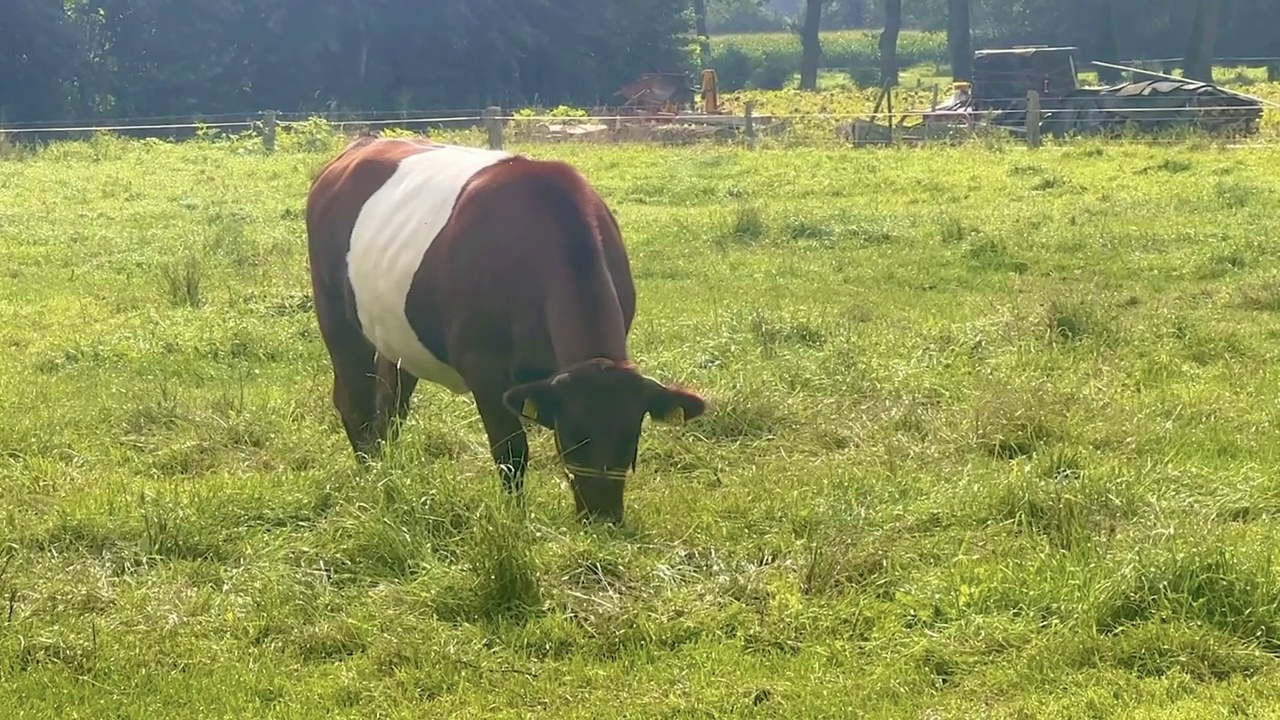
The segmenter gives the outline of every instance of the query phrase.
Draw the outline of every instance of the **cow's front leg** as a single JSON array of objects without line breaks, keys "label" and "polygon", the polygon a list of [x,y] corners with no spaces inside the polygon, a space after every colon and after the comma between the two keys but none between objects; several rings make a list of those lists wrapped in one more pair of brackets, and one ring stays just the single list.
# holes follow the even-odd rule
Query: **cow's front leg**
[{"label": "cow's front leg", "polygon": [[392,443],[398,438],[401,424],[406,420],[410,406],[410,401],[418,381],[416,377],[385,358],[379,357],[376,362],[376,419],[371,433],[374,441],[379,445]]},{"label": "cow's front leg", "polygon": [[505,389],[505,383],[491,381],[486,383],[468,383],[472,388],[477,408],[486,432],[493,458],[498,467],[500,478],[506,491],[517,496],[518,500],[523,501],[523,480],[527,467],[529,450],[527,436],[521,421],[503,404],[502,393]]}]

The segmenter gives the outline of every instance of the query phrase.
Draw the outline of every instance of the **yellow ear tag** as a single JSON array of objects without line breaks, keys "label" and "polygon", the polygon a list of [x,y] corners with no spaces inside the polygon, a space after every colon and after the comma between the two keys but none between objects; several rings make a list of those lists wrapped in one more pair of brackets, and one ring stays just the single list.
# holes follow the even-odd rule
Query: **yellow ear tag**
[{"label": "yellow ear tag", "polygon": [[684,423],[685,419],[685,413],[683,407],[677,405],[663,418],[664,422],[674,425],[680,425]]},{"label": "yellow ear tag", "polygon": [[528,419],[536,422],[538,417],[538,412],[536,404],[531,399],[526,399],[522,406],[521,415]]}]

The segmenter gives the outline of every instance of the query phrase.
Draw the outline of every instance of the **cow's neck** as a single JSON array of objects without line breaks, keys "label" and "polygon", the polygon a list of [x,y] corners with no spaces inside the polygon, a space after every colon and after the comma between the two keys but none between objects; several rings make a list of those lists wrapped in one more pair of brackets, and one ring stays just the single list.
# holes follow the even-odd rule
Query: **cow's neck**
[{"label": "cow's neck", "polygon": [[620,363],[627,360],[626,332],[621,307],[613,285],[602,269],[589,278],[582,278],[561,284],[552,293],[547,305],[547,319],[551,342],[557,366],[561,369],[593,359],[604,358]]}]

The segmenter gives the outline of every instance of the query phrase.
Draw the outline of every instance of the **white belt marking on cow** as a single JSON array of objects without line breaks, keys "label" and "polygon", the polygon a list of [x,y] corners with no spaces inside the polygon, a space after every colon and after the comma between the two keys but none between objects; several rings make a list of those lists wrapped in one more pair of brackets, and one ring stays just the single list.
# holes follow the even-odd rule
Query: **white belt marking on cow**
[{"label": "white belt marking on cow", "polygon": [[402,159],[394,175],[365,202],[354,225],[347,257],[347,272],[355,297],[358,317],[364,333],[382,357],[395,362],[414,376],[440,385],[460,395],[470,392],[458,372],[435,357],[418,339],[405,314],[406,296],[426,251],[448,221],[456,200],[469,179],[482,169],[511,156],[506,152],[448,145],[412,155]]}]

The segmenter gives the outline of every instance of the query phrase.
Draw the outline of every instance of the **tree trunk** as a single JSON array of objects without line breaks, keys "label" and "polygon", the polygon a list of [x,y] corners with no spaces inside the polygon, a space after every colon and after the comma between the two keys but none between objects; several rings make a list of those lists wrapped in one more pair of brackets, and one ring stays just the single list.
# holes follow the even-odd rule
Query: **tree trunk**
[{"label": "tree trunk", "polygon": [[970,0],[948,0],[948,43],[951,59],[953,81],[972,81],[972,56],[970,34]]},{"label": "tree trunk", "polygon": [[[1110,63],[1116,63],[1118,59],[1118,50],[1114,27],[1114,15],[1112,7],[1113,0],[1094,0],[1096,28],[1097,55],[1100,60]],[[1113,84],[1121,82],[1123,74],[1119,70],[1103,67],[1097,68],[1099,80],[1104,83]]]},{"label": "tree trunk", "polygon": [[885,26],[879,38],[879,49],[881,65],[881,86],[898,86],[899,80],[898,65],[896,55],[896,47],[901,26],[902,14],[902,0],[885,0]]},{"label": "tree trunk", "polygon": [[699,55],[701,68],[706,68],[710,63],[710,55],[711,51],[707,28],[707,15],[706,0],[693,0],[693,6],[695,17],[695,30],[698,37]]},{"label": "tree trunk", "polygon": [[802,54],[800,73],[800,90],[816,90],[818,69],[821,57],[820,28],[822,8],[825,0],[806,0],[806,4],[801,32]]},{"label": "tree trunk", "polygon": [[1219,18],[1221,7],[1221,0],[1197,0],[1193,17],[1187,55],[1184,61],[1183,76],[1189,79],[1212,83],[1212,68],[1218,31]]}]

